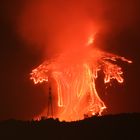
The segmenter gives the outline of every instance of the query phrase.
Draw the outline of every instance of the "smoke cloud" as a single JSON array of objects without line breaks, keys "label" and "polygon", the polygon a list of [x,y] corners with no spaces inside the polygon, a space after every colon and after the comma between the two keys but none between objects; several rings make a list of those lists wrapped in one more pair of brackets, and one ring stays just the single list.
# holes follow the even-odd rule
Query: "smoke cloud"
[{"label": "smoke cloud", "polygon": [[96,38],[95,43],[99,44],[99,47],[103,45],[104,38],[105,38],[106,34],[114,31],[118,32],[124,28],[126,28],[131,25],[133,25],[136,20],[136,2],[130,0],[130,1],[125,0],[123,1],[114,0],[116,1],[108,0],[66,0],[68,1],[62,0],[39,0],[33,1],[31,0],[26,2],[20,16],[18,20],[18,31],[23,39],[27,42],[33,44],[38,47],[42,47],[46,51],[46,55],[50,54],[54,54],[63,51],[67,49],[73,49],[82,47],[82,44],[84,44],[89,36],[96,33]]}]

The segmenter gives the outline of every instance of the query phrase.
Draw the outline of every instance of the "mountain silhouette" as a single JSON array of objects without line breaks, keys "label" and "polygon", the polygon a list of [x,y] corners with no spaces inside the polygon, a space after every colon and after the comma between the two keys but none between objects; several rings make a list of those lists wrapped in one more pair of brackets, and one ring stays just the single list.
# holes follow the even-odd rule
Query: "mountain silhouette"
[{"label": "mountain silhouette", "polygon": [[0,122],[0,140],[6,140],[4,139],[15,140],[19,140],[23,139],[25,140],[30,139],[30,140],[34,139],[45,140],[71,140],[75,139],[78,140],[82,139],[89,140],[103,139],[101,140],[115,139],[119,140],[121,139],[126,140],[131,139],[135,140],[136,139],[140,139],[140,113],[131,113],[126,114],[110,115],[103,116],[97,117],[99,116],[95,116],[91,118],[86,118],[85,120],[74,122],[60,122],[57,120],[50,119],[46,119],[42,117],[42,120],[38,121],[25,121],[13,120],[13,119]]}]

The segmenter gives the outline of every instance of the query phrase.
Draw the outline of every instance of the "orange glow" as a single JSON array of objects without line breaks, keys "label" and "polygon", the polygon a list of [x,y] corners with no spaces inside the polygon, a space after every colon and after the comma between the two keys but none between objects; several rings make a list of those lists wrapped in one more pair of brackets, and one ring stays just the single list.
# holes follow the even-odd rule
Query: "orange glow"
[{"label": "orange glow", "polygon": [[[89,116],[93,116],[97,114],[101,115],[101,114],[106,107],[105,103],[102,101],[97,92],[95,82],[98,76],[98,72],[102,70],[104,74],[104,83],[109,83],[113,79],[117,80],[119,83],[123,83],[124,80],[122,76],[123,72],[121,68],[117,64],[113,64],[119,59],[120,59],[129,63],[133,63],[123,57],[117,56],[113,54],[107,53],[97,49],[94,45],[94,37],[92,34],[87,40],[87,45],[80,49],[76,49],[69,51],[65,51],[55,58],[49,61],[46,61],[38,67],[32,71],[31,75],[31,79],[33,80],[35,84],[45,82],[50,82],[49,77],[53,78],[55,81],[57,91],[53,93],[57,98],[57,106],[55,106],[56,110],[57,110],[53,116],[53,118],[59,118],[60,121],[73,121],[85,119],[84,118],[85,115]],[[44,113],[40,114],[38,117],[44,116],[48,117],[44,110]]]},{"label": "orange glow", "polygon": [[91,35],[88,40],[88,41],[86,45],[88,46],[94,43],[94,35]]}]

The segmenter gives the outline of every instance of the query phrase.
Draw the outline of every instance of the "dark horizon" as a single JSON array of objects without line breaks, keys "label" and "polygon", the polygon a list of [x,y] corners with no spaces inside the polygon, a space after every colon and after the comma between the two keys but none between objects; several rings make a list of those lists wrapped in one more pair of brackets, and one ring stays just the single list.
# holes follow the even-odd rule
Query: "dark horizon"
[{"label": "dark horizon", "polygon": [[69,122],[61,122],[61,123],[57,120],[49,119],[47,120],[43,119],[40,121],[26,121],[10,120],[2,122],[0,122],[0,138],[3,139],[30,139],[38,138],[41,139],[59,139],[63,140],[68,139],[68,140],[75,139],[138,139],[140,138],[139,134],[140,120],[140,113],[133,113],[129,114],[111,115],[106,116],[88,118],[82,121],[67,123]]}]

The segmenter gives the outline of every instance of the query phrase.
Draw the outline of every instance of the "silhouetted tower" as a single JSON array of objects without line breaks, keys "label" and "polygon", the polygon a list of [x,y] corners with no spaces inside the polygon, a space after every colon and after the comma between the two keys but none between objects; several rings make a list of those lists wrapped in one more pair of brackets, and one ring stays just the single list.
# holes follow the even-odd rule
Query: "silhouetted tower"
[{"label": "silhouetted tower", "polygon": [[49,87],[49,91],[48,100],[48,106],[47,117],[53,117],[53,110],[52,97],[52,92],[51,87]]}]

